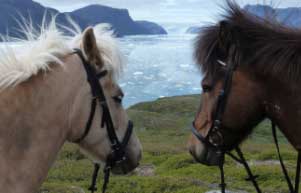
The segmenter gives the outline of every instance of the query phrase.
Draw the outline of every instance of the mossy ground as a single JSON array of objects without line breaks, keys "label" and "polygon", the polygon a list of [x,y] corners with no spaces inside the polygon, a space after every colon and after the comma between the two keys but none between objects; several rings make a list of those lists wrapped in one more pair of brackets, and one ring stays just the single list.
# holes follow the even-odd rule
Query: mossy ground
[{"label": "mossy ground", "polygon": [[[189,127],[198,106],[199,100],[199,96],[184,96],[161,99],[153,102],[138,104],[127,110],[130,116],[135,123],[136,130],[143,144],[144,150],[144,154],[141,166],[150,166],[155,169],[152,174],[148,176],[142,176],[135,174],[131,174],[127,176],[112,176],[108,191],[110,193],[202,193],[214,189],[218,189],[219,177],[219,172],[217,168],[203,166],[194,162],[192,158],[188,153],[186,147],[187,138],[190,134]],[[285,181],[282,175],[280,167],[275,160],[277,160],[276,152],[271,133],[269,122],[265,121],[256,128],[254,132],[244,144],[242,148],[246,155],[246,158],[253,163],[251,167],[255,174],[259,174],[258,181],[265,193],[288,193]],[[87,190],[89,185],[93,168],[91,162],[83,156],[75,145],[70,144],[66,144],[60,154],[56,162],[50,171],[47,180],[43,185],[40,192],[47,193],[79,193]],[[243,190],[249,192],[255,192],[250,183],[243,181],[246,176],[244,168],[227,157],[225,169],[227,182],[229,190]],[[294,174],[296,154],[290,145],[288,145],[284,137],[280,135],[283,157],[288,165],[290,174]],[[98,187],[100,191],[102,181],[102,177],[100,175]]]}]

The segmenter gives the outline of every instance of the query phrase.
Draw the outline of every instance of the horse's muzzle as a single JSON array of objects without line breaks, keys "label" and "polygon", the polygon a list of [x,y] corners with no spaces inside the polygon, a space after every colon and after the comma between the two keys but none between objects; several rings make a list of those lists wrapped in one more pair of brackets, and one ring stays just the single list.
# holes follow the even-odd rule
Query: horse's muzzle
[{"label": "horse's muzzle", "polygon": [[136,168],[139,166],[139,161],[140,161],[142,156],[140,151],[138,158],[133,159],[127,154],[126,153],[126,158],[125,160],[121,162],[117,162],[112,169],[112,172],[115,174],[119,175],[123,175],[127,174],[131,172]]}]

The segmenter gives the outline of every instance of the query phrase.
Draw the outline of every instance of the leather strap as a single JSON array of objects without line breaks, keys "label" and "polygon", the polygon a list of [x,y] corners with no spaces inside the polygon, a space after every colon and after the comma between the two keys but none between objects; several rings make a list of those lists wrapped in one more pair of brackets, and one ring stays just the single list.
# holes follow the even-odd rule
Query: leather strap
[{"label": "leather strap", "polygon": [[78,139],[73,142],[78,143],[80,143],[85,139],[89,132],[94,118],[96,109],[97,102],[95,98],[93,100],[92,98],[91,104],[91,108],[88,120],[86,124],[84,132],[82,136]]},{"label": "leather strap", "polygon": [[97,187],[96,186],[98,174],[100,167],[101,166],[97,163],[95,163],[94,166],[94,170],[92,178],[92,182],[88,190],[92,192],[90,193],[93,193],[97,191]]},{"label": "leather strap", "polygon": [[258,193],[262,193],[261,189],[260,189],[258,184],[256,180],[258,177],[258,175],[253,175],[253,174],[243,154],[240,148],[238,147],[236,147],[235,150],[238,157],[230,152],[225,153],[234,160],[239,163],[243,165],[245,168],[247,172],[248,176],[245,180],[247,181],[251,181],[253,185],[257,192]]},{"label": "leather strap", "polygon": [[283,161],[283,159],[280,152],[280,148],[277,136],[276,124],[272,121],[272,130],[273,136],[275,143],[281,167],[285,178],[287,182],[290,193],[298,193],[299,188],[300,174],[300,169],[301,155],[299,150],[298,155],[298,156],[296,172],[295,181],[295,187],[293,186],[291,178],[290,178],[287,170]]},{"label": "leather strap", "polygon": [[221,161],[219,165],[220,173],[221,181],[220,185],[219,185],[221,189],[221,193],[226,193],[226,185],[225,181],[224,168],[224,162],[225,156],[224,153]]}]

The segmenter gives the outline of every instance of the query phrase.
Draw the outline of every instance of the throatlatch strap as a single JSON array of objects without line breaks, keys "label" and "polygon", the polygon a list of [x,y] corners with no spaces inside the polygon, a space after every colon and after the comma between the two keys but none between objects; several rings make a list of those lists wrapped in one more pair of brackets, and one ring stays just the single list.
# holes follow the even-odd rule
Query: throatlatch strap
[{"label": "throatlatch strap", "polygon": [[88,120],[86,124],[85,130],[83,135],[77,140],[76,139],[75,143],[79,143],[82,142],[83,138],[84,140],[85,138],[88,134],[90,130],[94,117],[96,109],[97,100],[94,98],[91,102],[91,108]]}]

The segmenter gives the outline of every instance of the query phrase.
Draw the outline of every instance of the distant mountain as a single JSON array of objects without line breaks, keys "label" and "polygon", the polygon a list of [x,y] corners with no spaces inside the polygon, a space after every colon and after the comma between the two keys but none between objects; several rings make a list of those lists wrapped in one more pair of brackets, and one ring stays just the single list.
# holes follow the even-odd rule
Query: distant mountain
[{"label": "distant mountain", "polygon": [[[0,0],[0,34],[7,34],[14,37],[23,37],[23,33],[20,32],[20,24],[24,26],[24,22],[31,22],[34,27],[40,27],[42,22],[44,15],[46,20],[46,21],[50,21],[51,17],[57,15],[57,22],[69,26],[69,22],[68,22],[64,13],[60,13],[59,11],[55,9],[42,6],[42,5],[31,0]],[[76,16],[72,18],[79,23],[83,23],[84,21]]]},{"label": "distant mountain", "polygon": [[[292,7],[290,8],[273,8],[269,6],[265,5],[261,5],[257,4],[259,5],[247,5],[243,8],[253,14],[263,18],[275,18],[280,22],[287,26],[297,28],[301,28],[301,7],[299,8]],[[187,33],[193,33],[191,34],[197,33],[200,31],[200,27],[195,26],[191,26],[186,32]]]},{"label": "distant mountain", "polygon": [[267,5],[262,5],[258,4],[256,5],[246,5],[244,8],[244,9],[253,14],[263,18],[264,17],[272,17],[276,14],[276,10],[273,8]]},{"label": "distant mountain", "polygon": [[[31,21],[34,27],[37,27],[41,25],[44,15],[47,21],[51,21],[50,20],[52,16],[57,16],[57,22],[62,25],[68,26],[70,25],[68,21],[66,16],[69,15],[75,21],[79,24],[82,29],[86,28],[87,26],[91,26],[95,25],[99,23],[107,23],[111,24],[113,29],[118,36],[131,35],[139,35],[162,34],[168,33],[160,26],[154,23],[150,22],[137,22],[132,19],[129,14],[128,10],[124,9],[117,9],[105,6],[97,5],[92,5],[67,13],[61,13],[57,10],[49,7],[45,7],[38,3],[31,0],[0,0],[0,34],[8,34],[14,37],[23,37],[19,30],[21,25],[16,21],[20,21],[20,17],[24,17],[25,21],[29,21]],[[22,24],[24,21],[21,21]]]},{"label": "distant mountain", "polygon": [[136,21],[136,23],[137,23],[147,30],[149,30],[147,31],[151,34],[167,34],[167,31],[161,26],[155,23],[147,21]]},{"label": "distant mountain", "polygon": [[301,8],[297,8],[293,7],[289,8],[273,8],[269,6],[263,5],[247,5],[243,8],[249,11],[251,13],[260,17],[276,17],[277,20],[285,25],[289,26],[290,27],[301,28]]},{"label": "distant mountain", "polygon": [[150,22],[136,22],[131,18],[127,9],[118,9],[100,5],[92,5],[76,10],[68,14],[72,16],[80,17],[87,21],[89,25],[94,25],[100,23],[100,22],[105,23],[110,23],[117,34],[122,36],[124,35],[153,34],[168,34],[162,27],[157,24]]},{"label": "distant mountain", "polygon": [[186,33],[191,34],[198,34],[200,32],[201,28],[200,26],[191,26],[193,27],[189,27],[186,31]]}]

